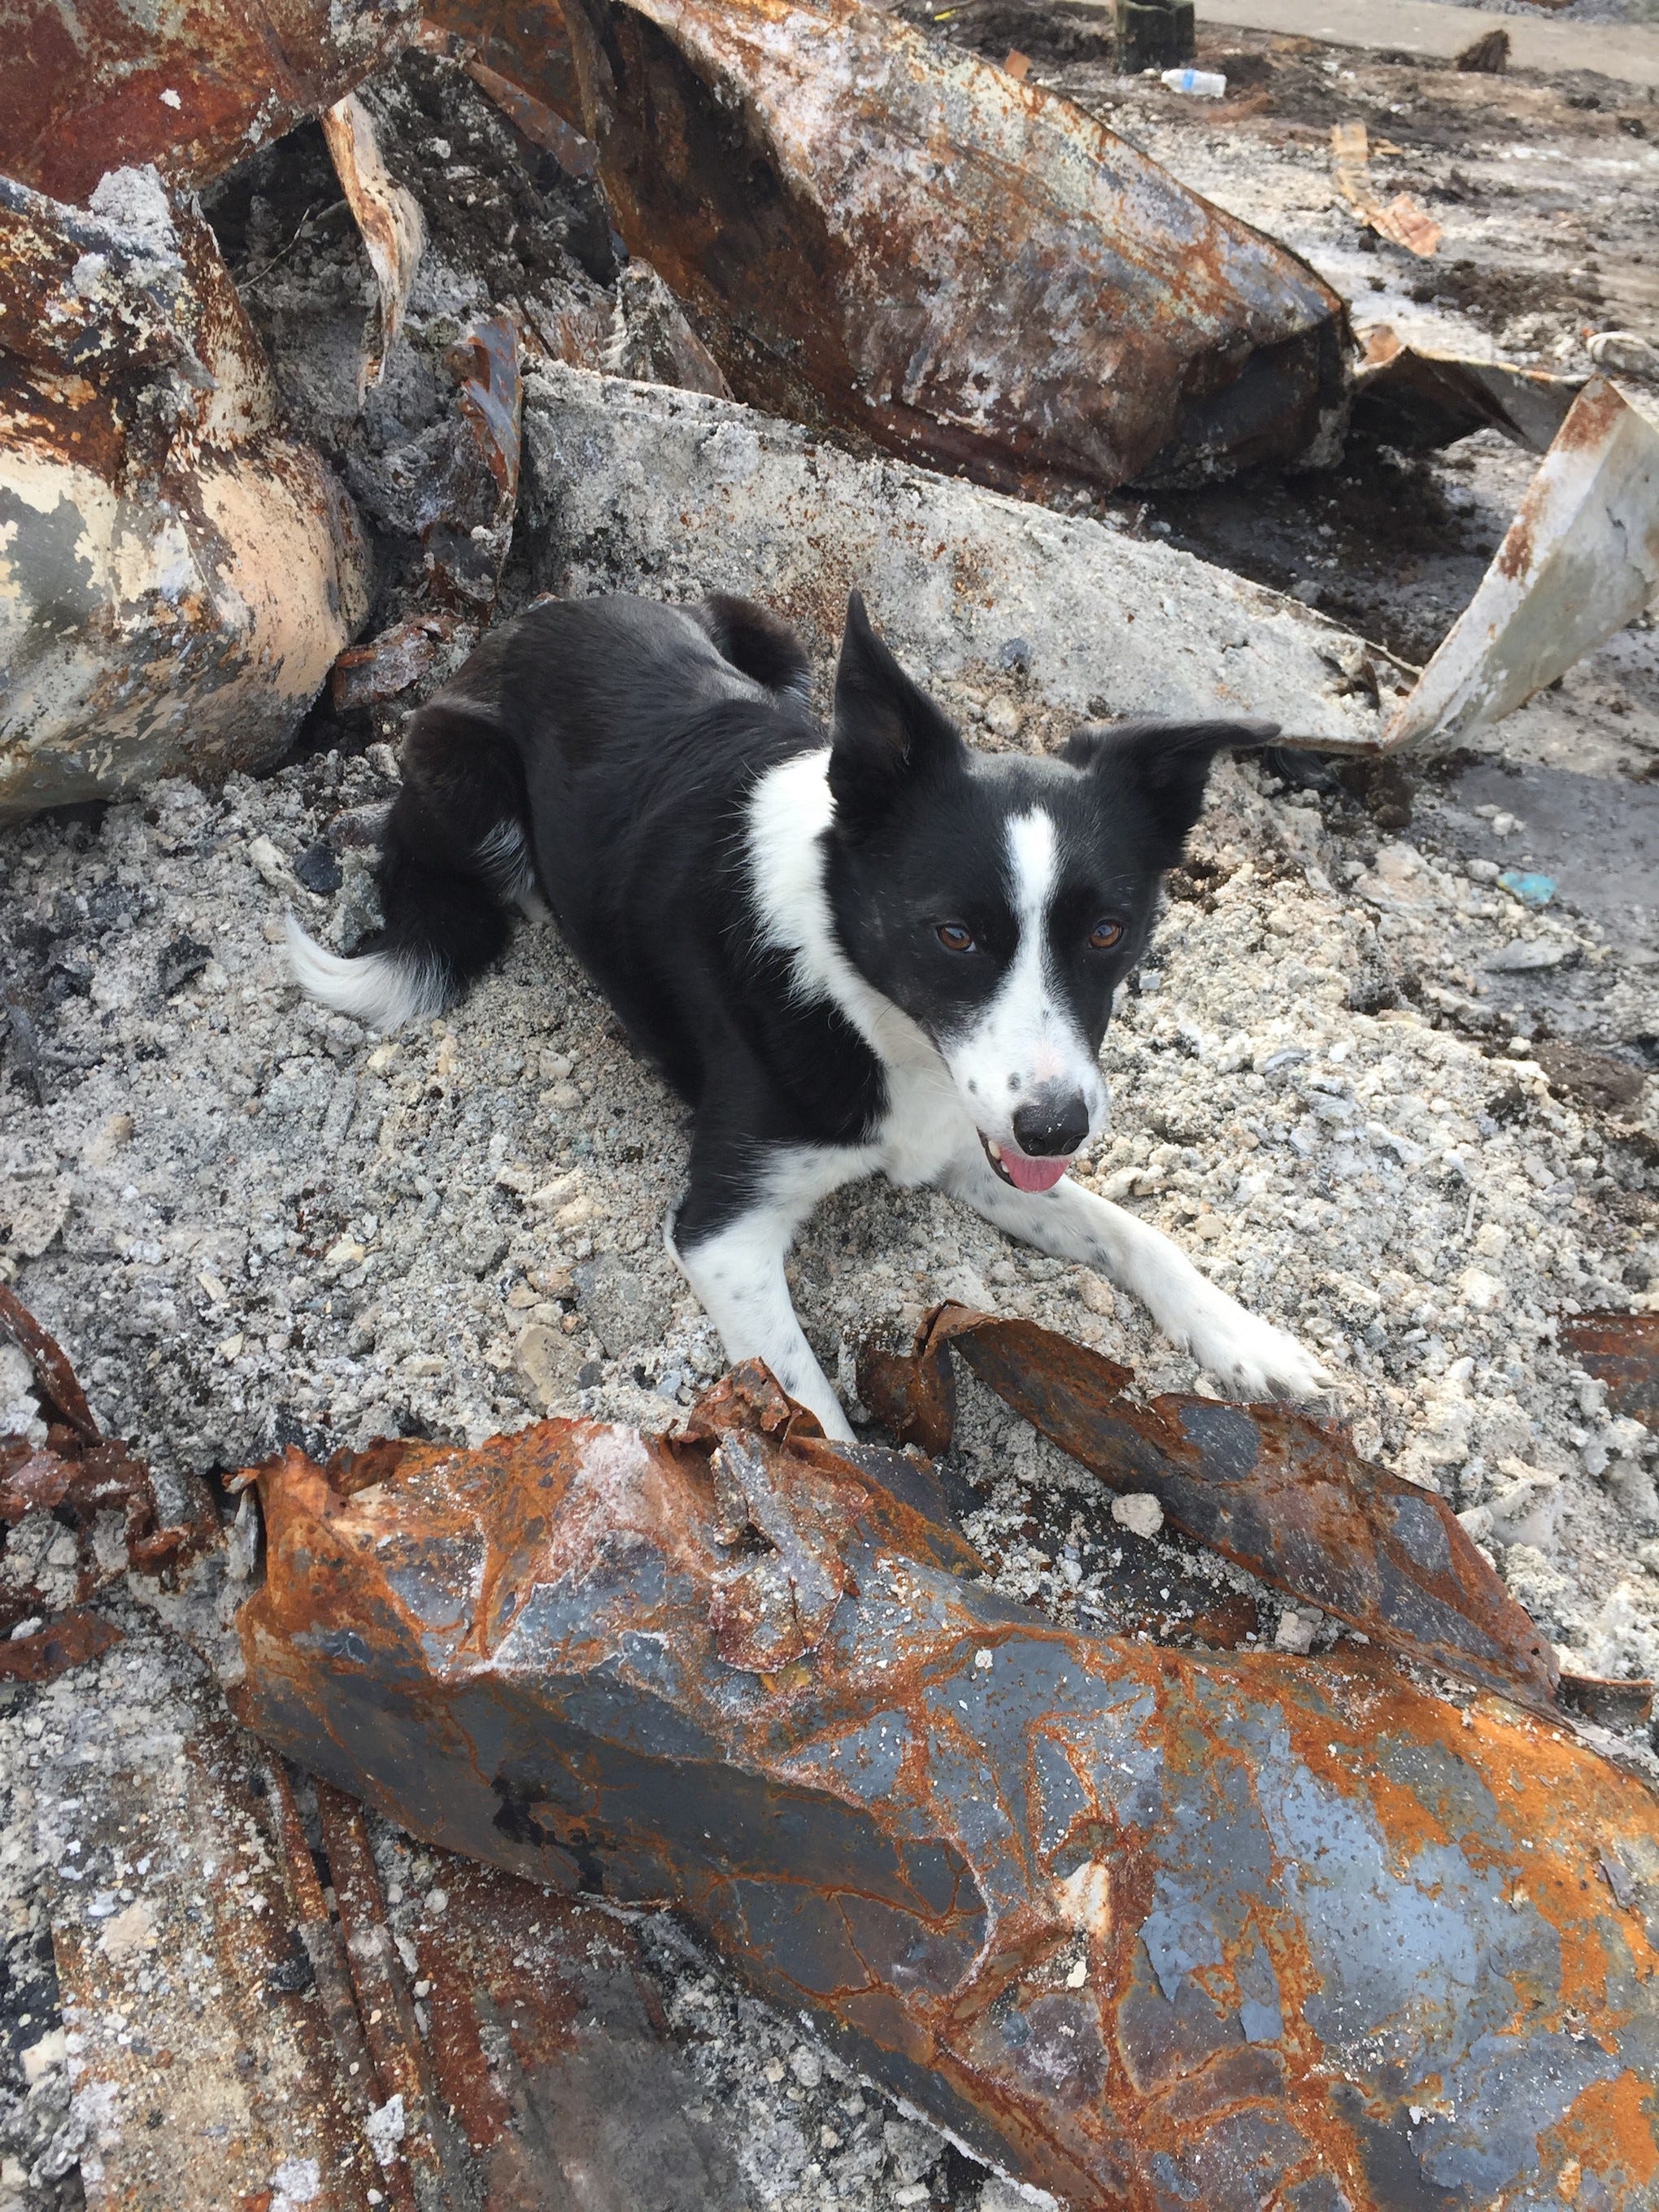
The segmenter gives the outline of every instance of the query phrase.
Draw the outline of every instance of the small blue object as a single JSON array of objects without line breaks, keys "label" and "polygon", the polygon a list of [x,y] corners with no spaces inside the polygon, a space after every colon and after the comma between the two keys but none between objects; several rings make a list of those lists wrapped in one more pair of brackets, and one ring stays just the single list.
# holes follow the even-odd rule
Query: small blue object
[{"label": "small blue object", "polygon": [[1532,907],[1542,907],[1550,903],[1556,895],[1558,886],[1555,879],[1548,875],[1507,870],[1501,872],[1498,878],[1498,884],[1524,904]]}]

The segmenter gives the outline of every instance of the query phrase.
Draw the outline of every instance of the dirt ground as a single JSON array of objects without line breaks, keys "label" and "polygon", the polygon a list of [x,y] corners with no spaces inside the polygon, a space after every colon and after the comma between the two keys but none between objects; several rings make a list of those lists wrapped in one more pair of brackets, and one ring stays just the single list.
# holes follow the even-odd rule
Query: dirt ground
[{"label": "dirt ground", "polygon": [[[1444,1494],[1575,1668],[1659,1676],[1659,1516],[1651,1436],[1618,1419],[1556,1342],[1562,1313],[1658,1304],[1659,633],[1648,617],[1468,752],[1359,770],[1301,755],[1228,769],[1106,1043],[1115,1119],[1079,1174],[1177,1237],[1217,1281],[1320,1347],[1363,1451]],[[390,1040],[297,1000],[279,951],[283,908],[347,944],[374,926],[374,832],[393,790],[403,702],[344,716],[320,706],[289,765],[211,793],[174,781],[129,804],[39,820],[0,839],[11,1025],[0,1101],[0,1224],[16,1287],[73,1354],[102,1421],[170,1471],[228,1472],[292,1441],[317,1452],[392,1432],[476,1440],[552,1409],[663,1425],[720,1368],[719,1345],[659,1243],[684,1156],[682,1120],[550,929],[526,925],[501,969],[448,1016]],[[1200,35],[1200,62],[1230,79],[1213,106],[1109,74],[1073,17],[1001,8],[957,18],[988,52],[1010,46],[1195,187],[1301,251],[1372,321],[1427,344],[1583,371],[1591,331],[1658,331],[1659,106],[1599,77],[1489,77],[1240,33]],[[420,584],[407,504],[447,394],[436,359],[470,313],[513,297],[546,314],[610,315],[617,259],[602,207],[532,152],[457,71],[416,56],[369,88],[392,166],[421,196],[434,236],[388,385],[359,412],[353,379],[370,285],[315,131],[295,132],[209,198],[296,417],[342,470],[374,532],[382,578],[372,629],[398,617]],[[1133,526],[1298,596],[1417,662],[1467,602],[1531,472],[1531,459],[1486,434],[1429,459],[1355,447],[1335,472],[1114,502]],[[48,1921],[64,1895],[62,1796],[118,1750],[87,1703],[106,1677],[158,1726],[194,1680],[137,1620],[131,1650],[45,1690],[0,1690],[13,1772],[0,1853],[1,2207],[77,2205],[86,2130],[62,2063]],[[1008,2211],[1013,2197],[724,1977],[664,1946],[671,2020],[758,2206]],[[1048,1322],[1126,1360],[1147,1391],[1207,1387],[1125,1297],[1075,1268],[1023,1251],[938,1194],[868,1186],[837,1195],[806,1229],[790,1272],[808,1335],[845,1388],[855,1345],[948,1296]],[[950,1480],[1000,1589],[1068,1618],[1121,1624],[1125,1583],[1217,1578],[1255,1601],[1261,1640],[1285,1633],[1279,1603],[1182,1543],[1130,1534],[1080,1471],[969,1385]],[[1364,234],[1329,179],[1330,125],[1364,118],[1382,192],[1415,191],[1446,229],[1439,256],[1423,263]],[[1012,678],[1006,693],[943,694],[970,730],[1016,737],[1026,706]],[[520,538],[503,590],[508,608],[532,593],[548,549]],[[23,1524],[5,1556],[13,1577],[44,1561],[57,1530]],[[1497,879],[1516,867],[1556,878],[1549,905],[1524,907]],[[381,1830],[382,1868],[407,1870],[417,1847]],[[1659,1772],[1636,1735],[1616,1747]]]}]

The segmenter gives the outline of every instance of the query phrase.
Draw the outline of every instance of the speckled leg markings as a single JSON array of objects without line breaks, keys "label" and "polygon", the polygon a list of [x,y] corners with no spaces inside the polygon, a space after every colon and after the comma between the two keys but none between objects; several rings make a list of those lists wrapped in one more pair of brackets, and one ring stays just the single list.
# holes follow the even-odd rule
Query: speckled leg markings
[{"label": "speckled leg markings", "polygon": [[786,1253],[801,1224],[823,1196],[867,1171],[867,1153],[846,1147],[792,1146],[780,1149],[759,1178],[760,1196],[736,1217],[690,1246],[677,1240],[672,1218],[665,1231],[665,1243],[720,1334],[727,1357],[734,1365],[748,1358],[761,1358],[788,1395],[816,1415],[829,1437],[850,1441],[854,1432],[805,1337],[793,1309],[784,1267]]},{"label": "speckled leg markings", "polygon": [[962,1151],[940,1178],[942,1186],[1005,1231],[1042,1251],[1098,1269],[1142,1302],[1161,1330],[1218,1381],[1245,1398],[1277,1395],[1297,1399],[1315,1397],[1329,1387],[1329,1377],[1316,1358],[1291,1335],[1249,1313],[1205,1278],[1173,1242],[1133,1215],[1066,1179],[1047,1193],[1030,1194],[1011,1189],[996,1177],[977,1150]]}]

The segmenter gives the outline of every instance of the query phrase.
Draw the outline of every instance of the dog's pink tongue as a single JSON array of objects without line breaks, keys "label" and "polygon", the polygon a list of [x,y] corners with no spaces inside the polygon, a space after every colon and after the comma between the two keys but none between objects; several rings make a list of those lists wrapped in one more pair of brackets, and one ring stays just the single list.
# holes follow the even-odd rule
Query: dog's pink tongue
[{"label": "dog's pink tongue", "polygon": [[1035,1193],[1044,1192],[1053,1188],[1065,1175],[1071,1164],[1069,1158],[1037,1158],[1024,1155],[1011,1147],[1004,1146],[1001,1156],[1002,1165],[1014,1184],[1022,1190]]}]

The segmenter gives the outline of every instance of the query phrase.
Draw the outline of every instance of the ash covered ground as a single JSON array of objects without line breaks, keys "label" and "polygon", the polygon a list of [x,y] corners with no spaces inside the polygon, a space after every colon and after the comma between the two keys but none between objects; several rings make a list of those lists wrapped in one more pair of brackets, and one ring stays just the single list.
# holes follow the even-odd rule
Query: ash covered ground
[{"label": "ash covered ground", "polygon": [[[1288,757],[1224,769],[1147,960],[1121,998],[1104,1053],[1115,1115],[1079,1175],[1176,1236],[1216,1281],[1320,1347],[1362,1451],[1446,1496],[1576,1670],[1659,1675],[1659,1518],[1651,1443],[1558,1347],[1561,1314],[1659,1303],[1652,1178],[1659,1154],[1659,956],[1650,860],[1659,825],[1659,638],[1629,630],[1470,756],[1362,770]],[[444,1018],[389,1040],[299,1001],[280,951],[283,909],[343,950],[374,927],[374,836],[394,786],[403,702],[350,716],[319,708],[292,765],[210,792],[172,781],[125,805],[37,821],[0,839],[12,1019],[0,1105],[0,1225],[19,1291],[74,1356],[100,1419],[169,1471],[229,1471],[291,1441],[319,1452],[396,1432],[475,1441],[556,1410],[665,1425],[722,1364],[715,1336],[660,1247],[686,1142],[680,1109],[642,1068],[551,929],[526,926],[501,970]],[[1651,314],[1635,185],[1654,167],[1645,106],[1616,88],[1471,80],[1228,33],[1234,81],[1265,103],[1223,123],[1134,81],[1073,86],[1190,182],[1297,246],[1378,319],[1454,349],[1480,337],[1550,365],[1579,365],[1583,330]],[[422,55],[370,88],[392,167],[420,192],[433,234],[389,385],[359,414],[353,380],[372,287],[313,133],[270,149],[213,201],[295,413],[352,483],[382,555],[375,628],[400,616],[422,583],[402,507],[447,397],[436,360],[467,317],[507,298],[605,328],[617,265],[602,209],[545,167],[459,74]],[[1113,516],[1285,587],[1419,659],[1468,599],[1531,467],[1486,436],[1429,462],[1358,454],[1336,476],[1111,503]],[[671,2015],[759,2206],[1000,2206],[1012,2198],[664,1930],[658,1945]],[[1015,1246],[943,1196],[869,1185],[839,1194],[808,1225],[790,1273],[806,1331],[843,1389],[867,1334],[905,1334],[940,1297],[1038,1318],[1126,1361],[1146,1392],[1207,1386],[1103,1281]],[[1339,1634],[1188,1546],[1125,1526],[1101,1488],[965,1379],[952,1493],[1000,1589],[1070,1620],[1150,1630],[1237,1599],[1261,1640],[1317,1650]],[[54,1790],[119,1747],[100,1712],[165,1737],[211,1689],[131,1610],[126,1647],[9,1705],[14,1782],[0,1854],[13,2051],[50,2043],[54,2003],[45,1913]],[[1369,249],[1329,187],[1323,135],[1359,98],[1411,149],[1382,184],[1425,192],[1449,227],[1439,264]],[[0,2203],[75,2203],[76,2144],[64,2073],[52,2048],[9,2091]],[[982,744],[1041,744],[1055,734],[1016,680],[940,695]],[[428,1907],[433,1876],[417,1846],[381,1827],[380,1859],[405,1933]],[[1547,868],[1560,894],[1536,913],[1497,883],[1504,868]],[[533,592],[548,549],[521,535],[503,592],[507,609]],[[6,1559],[36,1581],[58,1532],[24,1524]]]}]

